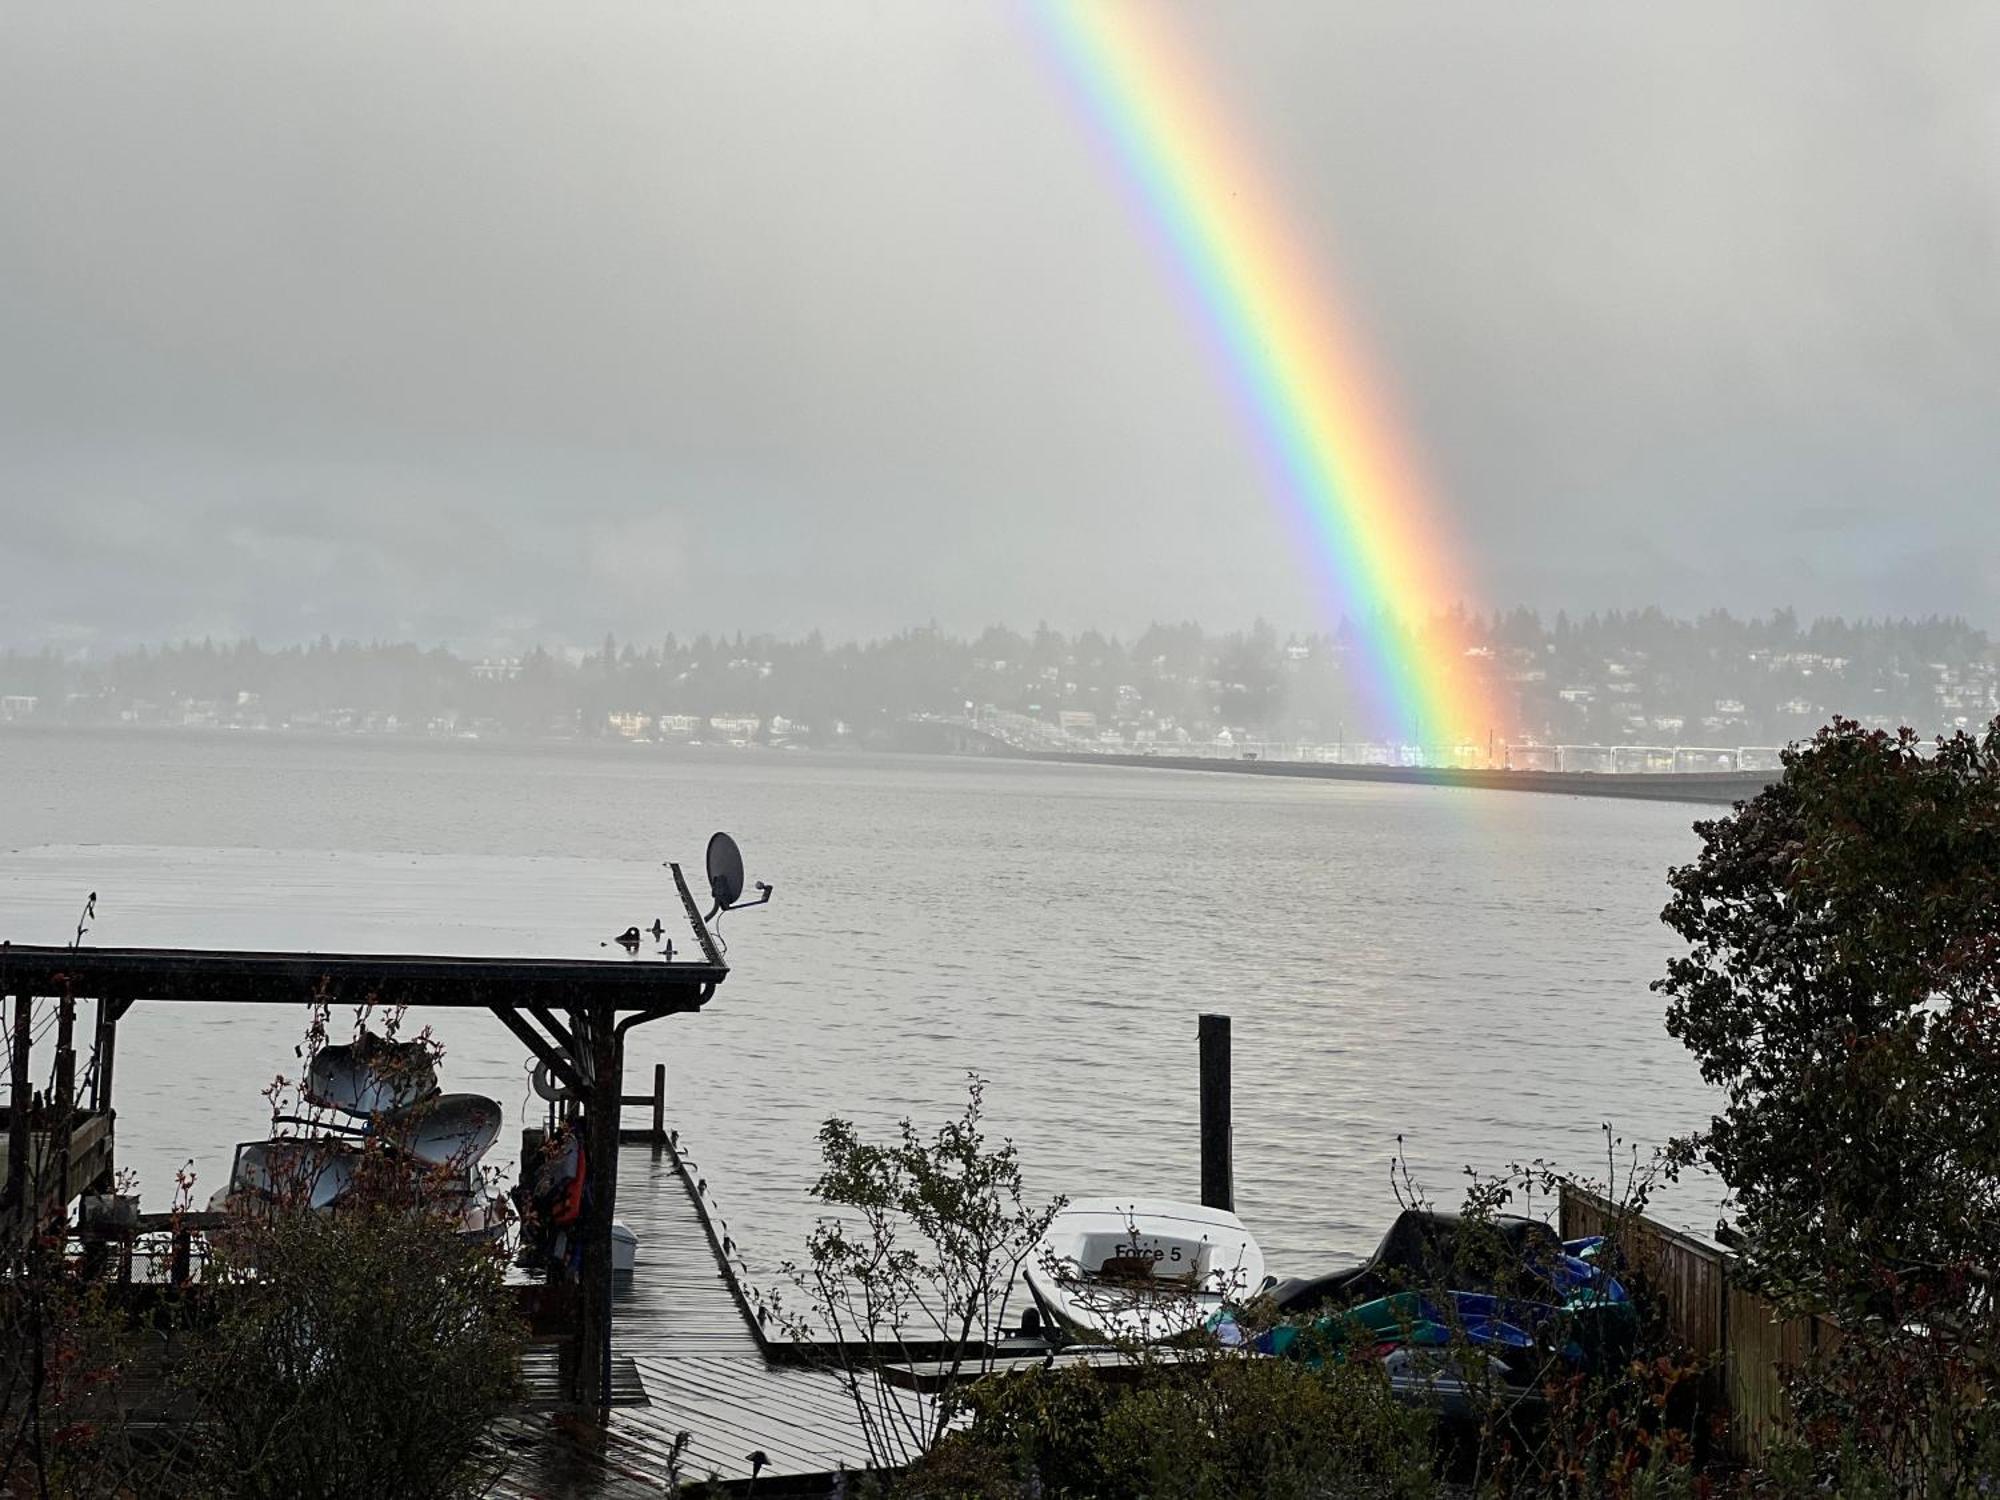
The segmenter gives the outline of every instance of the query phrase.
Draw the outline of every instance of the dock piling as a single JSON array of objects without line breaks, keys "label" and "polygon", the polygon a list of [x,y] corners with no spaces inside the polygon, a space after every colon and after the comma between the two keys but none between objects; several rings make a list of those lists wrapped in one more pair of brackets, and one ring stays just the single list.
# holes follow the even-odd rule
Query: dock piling
[{"label": "dock piling", "polygon": [[1233,1213],[1233,1164],[1230,1019],[1227,1015],[1205,1014],[1199,1016],[1201,1204]]}]

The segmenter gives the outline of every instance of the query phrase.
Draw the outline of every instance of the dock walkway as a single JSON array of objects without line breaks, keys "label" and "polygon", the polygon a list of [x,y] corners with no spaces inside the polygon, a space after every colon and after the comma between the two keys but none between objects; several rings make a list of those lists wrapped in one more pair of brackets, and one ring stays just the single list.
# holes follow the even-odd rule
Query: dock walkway
[{"label": "dock walkway", "polygon": [[682,1485],[696,1485],[712,1473],[724,1480],[748,1480],[754,1453],[765,1456],[758,1494],[794,1492],[815,1478],[867,1467],[867,1448],[852,1399],[833,1370],[767,1360],[740,1305],[693,1197],[669,1149],[629,1145],[621,1153],[618,1214],[639,1236],[638,1270],[615,1289],[613,1316],[614,1383],[617,1395],[601,1442],[575,1435],[536,1407],[509,1423],[503,1437],[514,1457],[495,1494],[539,1500],[611,1500],[666,1493],[677,1434],[688,1435],[677,1466]]}]

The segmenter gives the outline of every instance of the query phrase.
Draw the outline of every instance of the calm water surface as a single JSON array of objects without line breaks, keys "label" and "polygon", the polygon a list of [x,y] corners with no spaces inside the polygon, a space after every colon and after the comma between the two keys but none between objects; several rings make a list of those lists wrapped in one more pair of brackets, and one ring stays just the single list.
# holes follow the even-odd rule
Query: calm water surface
[{"label": "calm water surface", "polygon": [[[704,1013],[635,1029],[627,1047],[634,1092],[666,1061],[672,1118],[695,1148],[755,1266],[794,1256],[810,1223],[815,1127],[832,1112],[884,1127],[903,1115],[936,1122],[958,1106],[969,1069],[986,1076],[991,1119],[1020,1145],[1039,1192],[1197,1194],[1195,1016],[1208,1009],[1234,1016],[1237,1204],[1281,1274],[1371,1246],[1394,1207],[1389,1168],[1398,1140],[1436,1198],[1456,1199],[1463,1169],[1544,1157],[1602,1175],[1604,1122],[1647,1144],[1704,1121],[1710,1099],[1647,989],[1675,944],[1657,919],[1666,868],[1693,855],[1695,807],[1454,790],[940,759],[686,750],[284,740],[261,737],[20,731],[0,735],[0,938],[66,941],[86,891],[99,892],[99,943],[603,955],[602,938],[678,911],[661,860],[697,868],[710,830],[730,828],[777,901],[724,921],[734,972]],[[206,1190],[226,1176],[232,1144],[265,1133],[264,1084],[292,1064],[304,1016],[273,1007],[139,1006],[120,1030],[119,1150],[156,1208],[189,1158]],[[520,1122],[535,1120],[518,1043],[488,1016],[434,1012],[448,1087],[493,1093]],[[1684,1195],[1674,1206],[1692,1224],[1713,1220],[1705,1197]]]}]

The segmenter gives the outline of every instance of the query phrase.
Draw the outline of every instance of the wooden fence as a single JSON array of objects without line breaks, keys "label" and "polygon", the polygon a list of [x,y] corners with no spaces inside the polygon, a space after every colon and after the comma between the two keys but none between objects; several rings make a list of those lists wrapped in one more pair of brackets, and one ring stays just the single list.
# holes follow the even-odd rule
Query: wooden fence
[{"label": "wooden fence", "polygon": [[1717,1244],[1622,1210],[1599,1195],[1567,1182],[1561,1186],[1559,1218],[1563,1238],[1616,1234],[1635,1280],[1659,1298],[1669,1334],[1701,1362],[1706,1372],[1702,1394],[1705,1413],[1726,1416],[1725,1445],[1731,1456],[1747,1462],[1761,1459],[1768,1444],[1782,1434],[1788,1418],[1784,1389],[1786,1377],[1818,1351],[1831,1351],[1841,1336],[1837,1326],[1823,1317],[1781,1318],[1768,1300],[1732,1283],[1733,1256]]}]

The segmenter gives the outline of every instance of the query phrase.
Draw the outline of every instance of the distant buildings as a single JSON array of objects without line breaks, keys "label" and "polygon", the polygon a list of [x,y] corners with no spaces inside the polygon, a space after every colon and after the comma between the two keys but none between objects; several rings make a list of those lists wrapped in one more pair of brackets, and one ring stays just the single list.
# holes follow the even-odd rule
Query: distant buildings
[{"label": "distant buildings", "polygon": [[179,645],[84,660],[42,653],[0,653],[0,724],[96,724],[309,733],[596,739],[662,744],[829,745],[887,743],[890,726],[912,718],[955,719],[1009,744],[1162,754],[1199,753],[1388,764],[1615,765],[1626,768],[1752,761],[1844,714],[1883,728],[1907,723],[1926,734],[1987,723],[2000,711],[2000,651],[1962,621],[1799,624],[1794,618],[1674,620],[1654,612],[1546,621],[1520,610],[1475,626],[1459,658],[1496,706],[1494,725],[1458,725],[1455,742],[1404,743],[1378,721],[1377,670],[1357,633],[1282,637],[1267,627],[1218,637],[1191,625],[1154,626],[1136,639],[995,628],[968,642],[929,627],[862,644],[746,637],[544,650],[467,660],[407,645],[321,642],[272,650],[247,643]]}]

